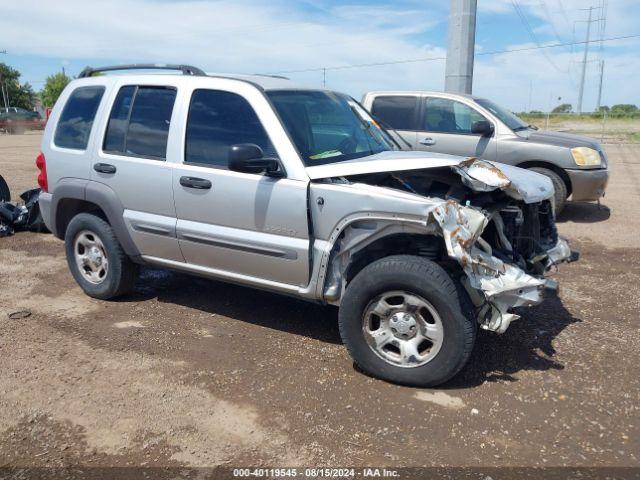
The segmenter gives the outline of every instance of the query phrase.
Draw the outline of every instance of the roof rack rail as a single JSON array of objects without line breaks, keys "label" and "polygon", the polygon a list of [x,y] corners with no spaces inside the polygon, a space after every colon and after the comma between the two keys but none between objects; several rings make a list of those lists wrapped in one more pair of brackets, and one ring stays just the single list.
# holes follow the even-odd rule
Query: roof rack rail
[{"label": "roof rack rail", "polygon": [[207,76],[205,72],[199,68],[188,65],[170,64],[128,64],[126,65],[119,65],[100,67],[97,68],[87,67],[79,74],[78,78],[82,78],[91,77],[94,73],[110,71],[125,70],[180,70],[185,75]]},{"label": "roof rack rail", "polygon": [[274,78],[288,80],[290,80],[290,78],[285,76],[276,74],[260,73],[256,73],[251,75]]}]

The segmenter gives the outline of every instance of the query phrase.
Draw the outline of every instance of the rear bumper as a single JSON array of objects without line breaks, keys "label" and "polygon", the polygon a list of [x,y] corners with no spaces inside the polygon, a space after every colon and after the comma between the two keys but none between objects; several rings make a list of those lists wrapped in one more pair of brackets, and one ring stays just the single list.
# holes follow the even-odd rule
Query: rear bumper
[{"label": "rear bumper", "polygon": [[609,178],[609,169],[604,169],[582,170],[573,170],[567,169],[566,171],[570,178],[572,189],[572,194],[571,199],[574,201],[590,201],[597,200],[604,196]]},{"label": "rear bumper", "polygon": [[38,199],[39,208],[44,222],[48,230],[52,232],[55,236],[56,234],[54,226],[55,221],[52,216],[51,206],[52,204],[52,195],[49,193],[41,192]]}]

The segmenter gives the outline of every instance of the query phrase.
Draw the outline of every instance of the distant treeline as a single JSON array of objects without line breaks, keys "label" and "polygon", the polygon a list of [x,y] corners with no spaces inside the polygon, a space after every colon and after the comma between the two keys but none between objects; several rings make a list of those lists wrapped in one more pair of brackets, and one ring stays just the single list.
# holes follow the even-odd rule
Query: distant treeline
[{"label": "distant treeline", "polygon": [[[619,118],[640,119],[640,110],[635,104],[618,104],[611,106],[601,106],[598,111],[590,112],[585,112],[578,114],[574,112],[571,104],[561,104],[554,108],[550,113],[555,118],[559,117],[574,118],[578,117],[583,118],[603,118],[605,115],[610,118]],[[545,118],[548,113],[540,111],[535,110],[528,112],[522,112],[517,115],[530,118]]]}]

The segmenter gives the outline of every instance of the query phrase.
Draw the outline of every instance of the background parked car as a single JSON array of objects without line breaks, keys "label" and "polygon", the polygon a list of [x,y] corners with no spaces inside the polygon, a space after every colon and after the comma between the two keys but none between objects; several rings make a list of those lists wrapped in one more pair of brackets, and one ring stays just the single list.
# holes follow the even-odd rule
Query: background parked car
[{"label": "background parked car", "polygon": [[489,100],[466,95],[432,92],[415,91],[411,92],[372,92],[365,94],[362,103],[374,116],[393,129],[415,150],[479,157],[534,170],[549,177],[554,184],[556,213],[560,212],[569,196],[573,201],[595,201],[604,196],[609,176],[606,154],[597,140],[588,137],[548,131],[541,131],[529,125],[511,112]]},{"label": "background parked car", "polygon": [[21,108],[17,107],[4,107],[0,109],[0,129],[6,130],[8,133],[17,134],[21,134],[28,130],[43,128],[44,124],[39,113]]}]

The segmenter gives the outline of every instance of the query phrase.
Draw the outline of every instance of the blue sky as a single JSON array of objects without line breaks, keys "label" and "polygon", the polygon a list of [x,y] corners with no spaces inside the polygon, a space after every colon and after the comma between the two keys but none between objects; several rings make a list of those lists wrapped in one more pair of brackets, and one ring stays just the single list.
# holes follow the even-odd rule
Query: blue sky
[{"label": "blue sky", "polygon": [[[107,3],[88,0],[0,0],[0,50],[7,50],[0,60],[20,70],[37,91],[47,76],[64,68],[74,76],[86,65],[141,62],[188,62],[211,72],[277,72],[327,67],[326,86],[360,97],[366,90],[443,89],[445,61],[425,61],[386,66],[333,69],[350,65],[445,56],[449,0],[349,0],[340,2],[329,0],[275,1],[241,0],[111,0]],[[600,18],[606,4],[606,22],[592,23],[592,38],[640,34],[640,10],[635,0],[478,0],[474,93],[491,98],[516,111],[532,108],[546,110],[560,102],[576,103],[583,46],[557,48],[509,54],[484,55],[493,51],[584,40],[588,12],[583,8],[594,5],[594,18]],[[584,110],[592,109],[596,101],[600,58],[605,60],[603,104],[640,103],[640,93],[636,85],[640,74],[640,38],[605,43],[602,49],[592,44],[587,71]],[[289,73],[291,78],[311,86],[322,85],[323,72]],[[514,3],[520,7],[524,20],[517,14]],[[532,33],[528,32],[523,22],[529,23]]]}]

